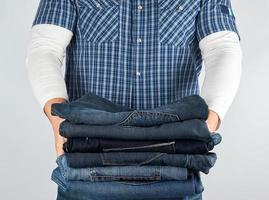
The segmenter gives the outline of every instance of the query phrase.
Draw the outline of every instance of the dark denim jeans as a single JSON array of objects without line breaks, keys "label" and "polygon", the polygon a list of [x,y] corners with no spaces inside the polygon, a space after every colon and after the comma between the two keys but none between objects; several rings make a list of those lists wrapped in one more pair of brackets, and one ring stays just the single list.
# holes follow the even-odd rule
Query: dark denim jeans
[{"label": "dark denim jeans", "polygon": [[65,179],[61,172],[60,168],[58,167],[53,170],[51,178],[58,186],[58,193],[57,200],[159,200],[163,199],[166,200],[179,200],[183,200],[187,199],[192,196],[200,196],[204,189],[200,179],[200,174],[198,173],[190,174],[187,180],[183,181],[162,181],[138,183],[116,181],[106,182],[75,181],[70,181]]},{"label": "dark denim jeans", "polygon": [[167,123],[161,125],[148,127],[125,126],[119,125],[108,125],[104,126],[79,124],[74,124],[69,122],[65,120],[60,124],[60,128],[59,130],[61,135],[67,138],[85,137],[94,138],[112,139],[133,140],[171,140],[178,139],[197,140],[205,142],[209,142],[212,141],[211,134],[209,130],[205,121],[197,119],[187,120],[187,121]]},{"label": "dark denim jeans", "polygon": [[[95,198],[91,198],[90,194],[76,194],[78,193],[74,191],[62,191],[62,190],[58,185],[57,198],[56,200],[95,200]],[[144,199],[147,200],[202,200],[202,194],[198,194],[196,195],[183,197],[175,198],[159,198],[157,197]],[[127,200],[135,200],[130,198]],[[120,200],[124,200],[126,199],[122,199]],[[79,195],[79,197],[77,196]],[[98,200],[100,200],[99,198]],[[101,200],[103,200],[102,198]],[[105,198],[104,200],[106,200]]]},{"label": "dark denim jeans", "polygon": [[140,166],[148,165],[163,166],[170,166],[186,168],[190,169],[194,171],[199,171],[203,172],[208,175],[209,169],[213,167],[217,159],[216,153],[209,153],[205,155],[178,154],[172,154],[148,152],[111,152],[109,153],[65,153],[66,157],[68,166],[72,168],[86,168],[91,167],[114,166],[122,166],[126,165],[131,166],[131,165]]},{"label": "dark denim jeans", "polygon": [[189,154],[203,154],[207,153],[213,149],[215,145],[219,144],[221,140],[220,134],[211,134],[212,141],[208,143],[203,142],[194,140],[151,140],[147,141],[131,140],[121,140],[105,139],[83,138],[69,138],[68,140],[64,145],[64,151],[70,153],[87,153],[110,152],[157,152],[166,153]]},{"label": "dark denim jeans", "polygon": [[56,103],[52,104],[52,109],[51,113],[60,117],[66,119],[72,123],[80,123],[92,125],[106,125],[119,124],[127,126],[151,126],[160,125],[164,123],[168,123],[173,122],[194,119],[200,119],[204,120],[207,119],[208,113],[208,107],[203,98],[198,95],[194,95],[185,97],[177,101],[164,105],[157,107],[153,109],[137,110],[122,106],[114,103],[106,99],[96,95],[92,93],[88,93],[80,98],[74,101],[66,103]]},{"label": "dark denim jeans", "polygon": [[60,169],[63,176],[68,180],[73,180],[90,181],[94,182],[99,181],[106,181],[104,182],[113,181],[137,181],[141,182],[150,181],[178,180],[187,180],[188,175],[193,172],[188,172],[187,168],[167,166],[155,166],[151,165],[137,166],[108,166],[100,167],[78,168],[72,168],[68,166],[65,155],[63,154],[57,158],[57,163]]}]

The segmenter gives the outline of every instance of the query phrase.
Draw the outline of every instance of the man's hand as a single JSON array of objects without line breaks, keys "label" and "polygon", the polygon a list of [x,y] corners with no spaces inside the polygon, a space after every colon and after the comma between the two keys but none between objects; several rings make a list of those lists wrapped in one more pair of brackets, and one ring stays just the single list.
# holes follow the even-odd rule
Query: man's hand
[{"label": "man's hand", "polygon": [[44,111],[50,122],[52,126],[54,134],[55,148],[57,156],[57,157],[63,154],[64,153],[63,149],[63,145],[66,140],[66,138],[62,137],[59,133],[59,127],[61,122],[65,120],[57,116],[52,116],[51,113],[51,105],[54,103],[59,103],[66,102],[66,100],[61,98],[55,98],[50,100],[45,104],[44,109]]},{"label": "man's hand", "polygon": [[209,114],[207,119],[206,121],[208,128],[210,132],[214,132],[219,128],[221,121],[217,113],[211,110],[209,110]]}]

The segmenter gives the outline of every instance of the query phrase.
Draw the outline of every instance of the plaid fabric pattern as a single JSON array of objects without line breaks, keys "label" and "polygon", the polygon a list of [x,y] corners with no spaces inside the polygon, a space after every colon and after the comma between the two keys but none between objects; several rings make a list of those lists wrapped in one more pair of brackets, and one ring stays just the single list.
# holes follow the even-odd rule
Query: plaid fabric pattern
[{"label": "plaid fabric pattern", "polygon": [[66,51],[66,71],[65,78],[70,102],[76,99],[88,92],[92,92],[116,103],[138,109],[148,109],[172,102],[186,96],[199,93],[198,77],[201,69],[202,63],[201,53],[199,47],[199,41],[209,34],[220,31],[227,30],[238,33],[235,22],[235,17],[224,9],[232,10],[230,0],[41,0],[33,24],[52,24],[64,27],[72,31],[74,35]]}]

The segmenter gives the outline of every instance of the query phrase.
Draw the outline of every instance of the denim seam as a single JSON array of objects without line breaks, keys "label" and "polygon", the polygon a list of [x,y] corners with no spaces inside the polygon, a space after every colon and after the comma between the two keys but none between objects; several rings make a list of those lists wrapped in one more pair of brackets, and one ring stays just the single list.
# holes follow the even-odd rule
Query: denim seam
[{"label": "denim seam", "polygon": [[181,121],[181,118],[176,114],[164,112],[158,112],[142,111],[134,110],[127,118],[122,121],[123,122],[118,123],[118,125],[127,126],[129,125],[127,123],[131,121],[132,119],[140,114],[142,114],[143,117],[143,114],[148,115],[156,115],[168,119],[174,118],[175,117],[177,121]]},{"label": "denim seam", "polygon": [[140,165],[146,164],[151,162],[156,159],[164,155],[165,155],[165,153],[162,153],[158,154],[155,156],[145,161],[140,163]]},{"label": "denim seam", "polygon": [[112,176],[106,175],[92,175],[91,178],[93,180],[98,179],[96,180],[101,179],[105,179],[107,178],[109,180],[121,179],[122,178],[128,180],[134,179],[133,180],[137,179],[144,180],[161,180],[161,177],[159,172],[158,174],[151,176],[132,176],[116,175],[110,175]]},{"label": "denim seam", "polygon": [[121,121],[122,122],[117,123],[117,125],[120,125],[125,126],[126,123],[130,121],[130,117],[132,120],[133,116],[133,115],[137,114],[137,110],[135,110],[131,112],[126,118]]},{"label": "denim seam", "polygon": [[175,143],[175,141],[172,145],[173,151],[174,154],[176,152]]},{"label": "denim seam", "polygon": [[188,154],[186,154],[186,161],[184,167],[187,168],[190,161],[190,158]]},{"label": "denim seam", "polygon": [[167,116],[171,117],[169,116],[178,117],[177,115],[172,113],[166,112],[151,111],[147,111],[139,110],[138,113],[143,114],[143,113],[145,114],[156,115],[154,114],[160,115]]},{"label": "denim seam", "polygon": [[[120,165],[118,164],[123,165],[130,165],[130,163],[126,162],[122,162],[120,163],[114,162],[110,159],[105,158],[105,154],[101,154],[101,158],[104,165]],[[132,165],[143,165],[147,164],[156,159],[164,155],[166,153],[160,153],[155,156],[139,163],[135,164]]]},{"label": "denim seam", "polygon": [[138,113],[143,114],[144,113],[145,114],[154,115],[158,115],[164,117],[170,118],[175,117],[178,119],[176,120],[180,120],[179,116],[176,114],[165,112],[155,112],[157,111],[153,112],[147,111],[140,111],[142,110],[138,111]]},{"label": "denim seam", "polygon": [[66,179],[67,178],[66,174],[66,170],[64,168],[60,159],[63,159],[61,158],[65,155],[63,154],[61,155],[57,158],[57,161],[56,161],[60,169],[62,176]]},{"label": "denim seam", "polygon": [[[120,151],[127,150],[142,149],[152,148],[159,147],[166,147],[166,146],[171,148],[172,147],[174,146],[175,142],[173,141],[174,142],[170,142],[155,144],[142,146],[134,147],[117,148],[103,148],[103,151],[107,152],[112,151]],[[173,149],[175,149],[174,147]]]},{"label": "denim seam", "polygon": [[160,182],[161,181],[149,181],[137,183],[128,181],[114,181],[121,184],[132,185],[147,185]]},{"label": "denim seam", "polygon": [[58,187],[61,187],[63,191],[66,191],[67,189],[66,185],[63,183],[61,183],[63,182],[59,180],[59,179],[52,176],[51,179],[52,180],[57,184],[60,186]]}]

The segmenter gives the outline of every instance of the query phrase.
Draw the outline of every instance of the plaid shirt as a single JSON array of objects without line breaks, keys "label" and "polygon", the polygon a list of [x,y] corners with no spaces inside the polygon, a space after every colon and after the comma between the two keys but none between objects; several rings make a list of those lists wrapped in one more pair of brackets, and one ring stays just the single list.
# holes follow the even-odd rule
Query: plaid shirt
[{"label": "plaid shirt", "polygon": [[115,103],[138,109],[148,109],[172,102],[186,96],[199,93],[198,77],[202,66],[202,59],[198,42],[206,36],[215,32],[227,30],[238,33],[234,17],[229,0],[41,0],[33,25],[38,24],[54,24],[73,31],[74,35],[66,51],[66,65],[65,80],[70,101],[77,99],[86,93],[91,92],[108,99]]}]

